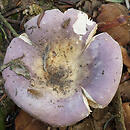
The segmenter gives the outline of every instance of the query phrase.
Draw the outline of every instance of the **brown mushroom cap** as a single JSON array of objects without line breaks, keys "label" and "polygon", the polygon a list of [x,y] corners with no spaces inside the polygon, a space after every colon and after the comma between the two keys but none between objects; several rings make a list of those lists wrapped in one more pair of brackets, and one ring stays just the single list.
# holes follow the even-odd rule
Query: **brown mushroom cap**
[{"label": "brown mushroom cap", "polygon": [[[74,9],[70,9],[63,13],[56,9],[46,11],[42,19],[40,25],[40,29],[37,25],[37,21],[39,16],[34,17],[25,24],[25,27],[27,35],[23,34],[19,37],[12,40],[7,50],[6,55],[3,63],[11,65],[3,71],[3,76],[5,80],[5,88],[11,99],[20,107],[35,117],[41,120],[54,126],[66,126],[71,125],[83,119],[88,116],[91,111],[89,105],[93,107],[98,107],[102,108],[109,104],[113,97],[118,87],[121,75],[122,69],[122,60],[121,51],[119,46],[107,33],[103,33],[93,37],[97,27],[96,23],[89,19],[87,15],[80,11]],[[89,43],[91,45],[88,47]],[[46,53],[47,47],[48,51]],[[45,55],[47,56],[45,60]]]}]

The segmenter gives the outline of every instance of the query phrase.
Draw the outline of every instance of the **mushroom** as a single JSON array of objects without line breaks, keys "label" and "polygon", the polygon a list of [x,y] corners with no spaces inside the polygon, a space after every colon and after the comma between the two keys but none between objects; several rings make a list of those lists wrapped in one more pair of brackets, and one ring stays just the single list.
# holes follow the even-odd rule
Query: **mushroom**
[{"label": "mushroom", "polygon": [[116,92],[120,81],[122,70],[122,58],[121,51],[120,47],[116,41],[110,36],[106,33],[102,33],[95,36],[93,35],[96,33],[97,25],[96,23],[88,18],[87,14],[75,9],[69,9],[63,13],[59,9],[46,10],[42,18],[40,15],[34,17],[25,24],[25,32],[27,33],[22,34],[18,37],[13,39],[10,44],[5,55],[4,64],[9,66],[3,70],[3,76],[5,80],[5,89],[8,94],[13,101],[21,108],[36,118],[53,126],[68,126],[74,124],[79,121],[83,119],[89,115],[91,111],[90,106],[96,108],[103,108],[107,106],[111,101]]}]

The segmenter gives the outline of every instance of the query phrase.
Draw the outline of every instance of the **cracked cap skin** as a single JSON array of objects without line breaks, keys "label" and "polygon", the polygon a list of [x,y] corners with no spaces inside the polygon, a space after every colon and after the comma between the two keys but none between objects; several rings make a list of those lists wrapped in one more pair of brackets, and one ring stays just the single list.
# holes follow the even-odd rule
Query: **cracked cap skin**
[{"label": "cracked cap skin", "polygon": [[[115,94],[119,84],[121,76],[122,70],[122,57],[120,47],[117,42],[112,39],[107,33],[102,33],[95,36],[93,35],[96,33],[97,25],[96,23],[88,18],[87,14],[75,9],[69,9],[63,13],[59,9],[46,10],[38,26],[37,22],[40,16],[39,15],[34,17],[25,24],[25,33],[16,38],[13,39],[8,47],[4,61],[4,64],[11,62],[10,66],[3,71],[3,77],[5,80],[5,89],[10,97],[18,106],[38,119],[53,126],[68,126],[74,124],[83,119],[89,115],[91,111],[90,106],[96,108],[103,108],[109,104]],[[15,63],[12,61],[15,60]]]}]

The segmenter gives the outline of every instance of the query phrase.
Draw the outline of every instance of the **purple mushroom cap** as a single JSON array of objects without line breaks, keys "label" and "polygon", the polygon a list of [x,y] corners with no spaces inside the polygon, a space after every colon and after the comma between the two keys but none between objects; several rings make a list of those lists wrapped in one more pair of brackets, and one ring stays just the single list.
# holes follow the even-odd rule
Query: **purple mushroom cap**
[{"label": "purple mushroom cap", "polygon": [[121,76],[122,70],[122,57],[120,47],[116,41],[110,36],[106,33],[102,33],[93,37],[96,32],[97,24],[88,18],[87,14],[75,9],[69,9],[63,13],[57,9],[45,11],[44,15],[41,20],[39,26],[37,22],[40,16],[39,15],[34,17],[25,24],[25,29],[26,33],[23,34],[18,37],[13,39],[8,47],[4,61],[4,64],[10,64],[3,72],[3,76],[5,80],[5,88],[8,94],[13,101],[21,108],[35,117],[51,125],[56,126],[66,126],[74,124],[79,121],[83,119],[89,115],[91,111],[90,106],[96,108],[103,108],[109,104],[115,94],[119,84]]}]

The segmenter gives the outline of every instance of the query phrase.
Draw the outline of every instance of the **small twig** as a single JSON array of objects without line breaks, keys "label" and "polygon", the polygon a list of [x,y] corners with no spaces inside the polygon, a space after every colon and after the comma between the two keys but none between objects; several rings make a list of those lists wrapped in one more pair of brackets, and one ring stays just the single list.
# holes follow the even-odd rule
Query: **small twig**
[{"label": "small twig", "polygon": [[28,16],[26,14],[21,21],[20,25],[20,29],[23,30],[24,29],[24,25],[26,21]]},{"label": "small twig", "polygon": [[5,25],[12,33],[14,37],[18,37],[19,36],[16,32],[12,27],[2,15],[0,11],[0,18],[1,20]]},{"label": "small twig", "polygon": [[86,0],[80,0],[77,4],[76,6],[77,8],[81,6],[85,1]]},{"label": "small twig", "polygon": [[56,6],[60,9],[64,8],[63,9],[71,8],[73,6],[71,5],[62,5],[60,6]]},{"label": "small twig", "polygon": [[2,94],[4,95],[0,98],[0,102],[4,99],[5,99],[7,95],[6,94]]},{"label": "small twig", "polygon": [[7,40],[7,36],[4,30],[0,24],[0,28],[4,35],[5,40]]},{"label": "small twig", "polygon": [[107,130],[106,129],[110,121],[117,117],[118,117],[118,115],[114,115],[109,119],[108,119],[106,123],[104,125],[103,130]]},{"label": "small twig", "polygon": [[37,21],[37,25],[39,29],[40,27],[40,23],[45,13],[43,10],[42,12],[39,16]]},{"label": "small twig", "polygon": [[16,24],[20,24],[21,22],[17,20],[6,18],[6,20],[10,23]]},{"label": "small twig", "polygon": [[[72,5],[75,4],[76,2],[72,2],[68,0],[68,1],[60,0],[60,1],[58,1],[59,4],[61,3],[61,4],[69,4],[69,5]],[[80,0],[79,1],[80,1]],[[78,1],[77,1],[78,2]]]},{"label": "small twig", "polygon": [[5,14],[3,14],[4,17],[8,17],[12,15],[20,12],[24,10],[26,8],[21,7],[19,8],[13,9],[13,10],[8,12]]},{"label": "small twig", "polygon": [[19,1],[15,4],[18,6],[22,3],[22,0],[17,0]]}]

